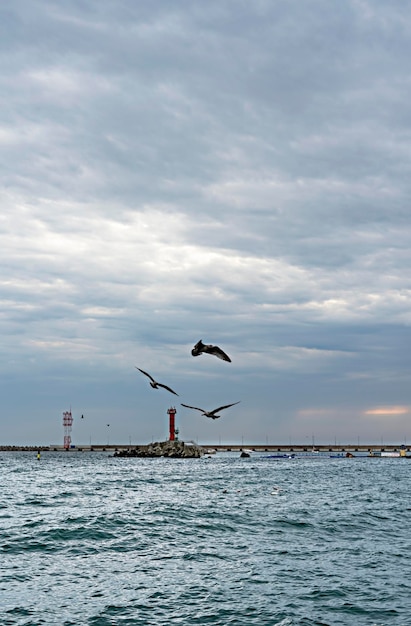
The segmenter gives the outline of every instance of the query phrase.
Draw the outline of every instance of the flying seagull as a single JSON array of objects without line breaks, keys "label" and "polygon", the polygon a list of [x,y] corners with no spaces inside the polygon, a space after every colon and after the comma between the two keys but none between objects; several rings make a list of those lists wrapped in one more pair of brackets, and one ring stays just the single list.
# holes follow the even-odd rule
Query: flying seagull
[{"label": "flying seagull", "polygon": [[158,387],[162,387],[169,391],[170,392],[176,395],[179,395],[169,387],[156,381],[155,380],[150,374],[135,366],[138,370],[149,378],[150,378],[150,386],[154,389],[158,389]]},{"label": "flying seagull", "polygon": [[231,362],[230,358],[220,347],[209,344],[204,344],[201,339],[193,348],[191,352],[192,356],[198,356],[202,353],[206,353],[214,355],[221,359],[225,361]]},{"label": "flying seagull", "polygon": [[235,405],[239,403],[241,401],[238,401],[238,402],[222,406],[217,408],[212,411],[206,411],[198,407],[196,407],[188,405],[181,403],[181,405],[187,408],[194,409],[200,411],[204,416],[212,419],[216,419],[220,417],[219,415],[216,415],[217,412]]}]

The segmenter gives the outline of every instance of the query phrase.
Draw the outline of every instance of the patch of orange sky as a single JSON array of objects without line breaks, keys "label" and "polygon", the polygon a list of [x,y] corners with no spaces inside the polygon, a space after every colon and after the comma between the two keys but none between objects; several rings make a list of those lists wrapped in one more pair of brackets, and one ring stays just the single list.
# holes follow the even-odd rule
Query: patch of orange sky
[{"label": "patch of orange sky", "polygon": [[389,406],[387,407],[379,407],[367,410],[364,413],[367,415],[383,416],[384,415],[402,415],[408,413],[410,409],[406,406]]}]

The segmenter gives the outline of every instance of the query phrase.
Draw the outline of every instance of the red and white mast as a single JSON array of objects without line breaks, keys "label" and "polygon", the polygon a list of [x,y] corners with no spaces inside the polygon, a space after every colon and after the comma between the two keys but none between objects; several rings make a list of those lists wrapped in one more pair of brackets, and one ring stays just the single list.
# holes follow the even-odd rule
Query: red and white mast
[{"label": "red and white mast", "polygon": [[64,447],[67,451],[70,447],[71,443],[71,433],[73,421],[71,410],[69,411],[63,412],[63,416],[64,438]]}]

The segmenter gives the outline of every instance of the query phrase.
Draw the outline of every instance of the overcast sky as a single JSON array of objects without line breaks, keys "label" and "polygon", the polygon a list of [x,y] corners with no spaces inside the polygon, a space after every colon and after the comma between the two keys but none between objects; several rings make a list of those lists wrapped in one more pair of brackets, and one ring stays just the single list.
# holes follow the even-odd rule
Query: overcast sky
[{"label": "overcast sky", "polygon": [[[71,408],[74,418],[72,443],[144,443],[168,438],[168,407],[176,405],[180,438],[205,443],[411,442],[411,266],[411,78],[411,13],[403,0],[290,0],[154,0],[66,0],[14,0],[0,5],[0,125],[1,391],[0,444],[46,444],[63,442],[62,412]],[[221,346],[232,358],[231,364],[209,355],[192,358],[191,349],[198,339]],[[213,421],[180,406],[181,402],[210,410],[237,401],[241,403],[222,412],[221,419]],[[162,389],[153,390],[136,365],[177,391],[179,398]]]}]

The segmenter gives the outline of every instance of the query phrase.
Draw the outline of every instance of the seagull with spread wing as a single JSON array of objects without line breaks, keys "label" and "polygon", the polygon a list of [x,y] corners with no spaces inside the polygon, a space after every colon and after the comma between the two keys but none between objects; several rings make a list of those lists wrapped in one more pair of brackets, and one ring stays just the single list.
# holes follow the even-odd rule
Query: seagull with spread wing
[{"label": "seagull with spread wing", "polygon": [[191,351],[192,356],[198,356],[204,353],[212,354],[225,361],[231,362],[230,358],[220,347],[210,344],[204,344],[201,339],[193,348]]},{"label": "seagull with spread wing", "polygon": [[158,382],[148,373],[141,369],[136,366],[135,366],[140,372],[147,376],[150,380],[150,385],[153,389],[157,389],[161,387],[176,395],[179,395],[169,387],[166,385]]},{"label": "seagull with spread wing", "polygon": [[238,404],[241,401],[238,401],[238,402],[222,406],[215,409],[211,411],[206,411],[198,407],[196,407],[188,405],[181,403],[181,406],[192,409],[200,411],[204,416],[212,419],[216,419],[222,416],[216,414],[222,410]]}]

